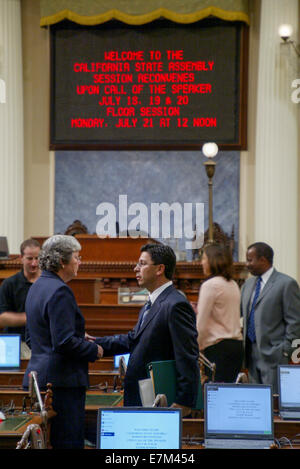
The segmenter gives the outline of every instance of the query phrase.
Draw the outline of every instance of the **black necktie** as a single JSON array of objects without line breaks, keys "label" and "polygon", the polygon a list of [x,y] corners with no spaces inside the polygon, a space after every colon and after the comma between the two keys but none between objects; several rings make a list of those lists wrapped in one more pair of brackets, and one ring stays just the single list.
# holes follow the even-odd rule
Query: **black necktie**
[{"label": "black necktie", "polygon": [[142,319],[140,324],[140,328],[141,328],[150,309],[152,305],[150,298],[144,306],[144,309]]}]

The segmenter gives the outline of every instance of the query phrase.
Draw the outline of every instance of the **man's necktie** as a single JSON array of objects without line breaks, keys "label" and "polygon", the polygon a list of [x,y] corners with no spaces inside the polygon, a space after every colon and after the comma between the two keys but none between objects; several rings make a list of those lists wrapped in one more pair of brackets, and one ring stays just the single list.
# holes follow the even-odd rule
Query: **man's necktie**
[{"label": "man's necktie", "polygon": [[248,323],[247,331],[247,335],[252,343],[256,342],[255,324],[254,320],[255,312],[255,306],[260,293],[262,277],[258,277],[257,279],[254,296],[249,316]]},{"label": "man's necktie", "polygon": [[150,309],[152,305],[150,298],[144,306],[144,309],[142,318],[139,329],[141,328]]}]

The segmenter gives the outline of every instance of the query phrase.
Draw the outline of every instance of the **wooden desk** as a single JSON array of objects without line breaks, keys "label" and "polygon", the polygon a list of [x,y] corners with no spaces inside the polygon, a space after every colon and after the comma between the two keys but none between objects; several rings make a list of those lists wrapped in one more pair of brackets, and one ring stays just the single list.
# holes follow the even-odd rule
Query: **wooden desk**
[{"label": "wooden desk", "polygon": [[[82,235],[76,236],[82,247],[81,253],[82,261],[77,278],[71,281],[70,285],[78,302],[87,303],[117,303],[118,287],[136,287],[137,285],[134,268],[139,257],[141,246],[149,242],[158,242],[147,238],[100,238],[95,235]],[[174,278],[174,286],[185,293],[190,301],[197,301],[199,289],[205,277],[200,261],[192,262],[177,262]],[[20,270],[21,266],[20,257],[12,256],[10,260],[0,261],[0,282]],[[244,263],[234,263],[234,278],[241,286],[249,274]],[[42,243],[47,237],[34,237]]]},{"label": "wooden desk", "polygon": [[94,303],[96,304],[100,302],[100,295],[101,283],[102,285],[101,279],[95,278],[91,275],[90,277],[77,277],[71,280],[68,284],[73,291],[76,299],[77,303]]},{"label": "wooden desk", "polygon": [[95,390],[88,390],[86,394],[86,401],[85,408],[86,412],[98,412],[98,407],[111,407],[115,406],[119,407],[123,405],[123,393],[121,392],[112,393],[110,392],[107,393]]},{"label": "wooden desk", "polygon": [[[89,376],[90,386],[94,386],[102,384],[107,383],[109,387],[113,387],[119,376],[119,372],[116,370],[93,370],[89,372]],[[17,387],[21,387],[23,382],[24,370],[19,371],[0,371],[0,386]]]},{"label": "wooden desk", "polygon": [[[289,439],[293,439],[296,435],[300,433],[300,422],[293,420],[282,420],[279,416],[275,415],[274,418],[274,435],[276,439],[281,439],[279,438],[285,437]],[[183,419],[183,426],[182,437],[187,441],[193,441],[193,439],[196,441],[200,441],[204,439],[204,419]]]},{"label": "wooden desk", "polygon": [[[185,448],[192,449],[202,449],[201,443],[204,439],[204,418],[195,418],[193,419],[183,419],[182,432],[182,437]],[[274,417],[274,435],[276,439],[279,439],[285,437],[292,440],[300,431],[300,421],[289,421],[283,420],[275,414]],[[86,419],[88,422],[89,433],[90,433],[89,437],[90,441],[95,442],[96,435],[95,435],[97,416],[97,408],[90,408],[86,410]],[[276,403],[276,395],[274,400]]]},{"label": "wooden desk", "polygon": [[22,415],[8,416],[5,420],[0,423],[0,449],[16,449],[17,444],[20,440],[28,425],[33,424],[41,424],[41,419],[39,414],[30,415],[26,414],[24,415],[20,414]]},{"label": "wooden desk", "polygon": [[[89,365],[89,371],[101,371],[99,370],[106,371],[112,371],[114,368],[114,358],[112,357],[107,357],[94,361],[96,362],[90,362]],[[21,362],[21,370],[26,370],[29,360],[27,359],[22,359]]]},{"label": "wooden desk", "polygon": [[124,334],[130,331],[135,325],[138,319],[138,315],[142,305],[108,305],[80,304],[79,307],[85,319],[85,326],[88,333],[95,336],[102,336],[118,334]]},{"label": "wooden desk", "polygon": [[[6,419],[0,423],[0,449],[15,449],[27,427],[29,425],[34,423],[41,424],[41,419],[39,414],[27,414],[6,415]],[[123,403],[123,393],[105,393],[98,391],[88,391],[86,397],[86,413],[87,429],[89,426],[89,416],[92,411],[92,415],[97,414],[98,407],[106,407],[121,406]],[[2,400],[3,394],[0,389],[0,401]],[[23,392],[24,397],[29,393]],[[95,424],[93,420],[92,425]],[[94,429],[95,432],[96,427]]]},{"label": "wooden desk", "polygon": [[[11,402],[17,409],[22,409],[24,401],[25,398],[29,398],[29,394],[28,392],[23,390],[21,386],[18,387],[16,386],[9,387],[8,385],[5,385],[0,387],[0,404],[2,407],[5,406],[10,406]],[[43,399],[45,394],[45,393],[41,393],[42,397]]]},{"label": "wooden desk", "polygon": [[[91,442],[95,442],[96,432],[97,412],[99,407],[121,406],[123,405],[123,393],[105,393],[98,391],[88,390],[86,402],[86,422],[87,434]],[[194,450],[204,448],[201,445],[204,439],[204,418],[197,418],[195,419],[183,419],[183,428],[182,432],[183,444],[183,448]],[[3,447],[3,442],[10,447],[15,447],[29,423],[39,423],[31,421],[31,417],[25,421],[16,420],[16,425],[10,430],[6,427],[2,427],[3,432],[0,425],[0,447]],[[276,415],[274,417],[274,430],[275,438],[278,439],[285,437],[292,440],[299,432],[300,422],[295,420],[285,421]],[[7,405],[13,400],[17,408],[21,409],[23,404],[24,397],[28,397],[29,393],[19,389],[8,389],[0,388],[0,403]]]},{"label": "wooden desk", "polygon": [[[123,392],[105,392],[97,390],[88,389],[86,393],[87,398],[86,401],[86,409],[92,412],[96,412],[100,405],[112,406],[113,405],[122,405],[123,401]],[[28,411],[29,397],[29,393],[20,387],[18,388],[14,387],[10,388],[7,386],[0,386],[0,406],[5,407],[9,406],[11,402],[14,402],[16,408],[20,410],[23,408],[23,404],[24,398],[27,398],[27,409]],[[41,392],[43,400],[46,392]]]},{"label": "wooden desk", "polygon": [[114,357],[106,357],[108,358],[104,358],[94,361],[96,362],[90,362],[89,365],[89,371],[101,371],[99,370],[106,371],[110,371],[114,370]]},{"label": "wooden desk", "polygon": [[[134,239],[129,237],[125,238],[111,238],[107,237],[101,238],[96,235],[87,234],[75,235],[81,245],[81,256],[86,261],[109,261],[107,262],[137,261],[140,255],[140,250],[143,245],[149,243],[162,244],[159,242],[148,237]],[[42,245],[47,238],[48,237],[38,237],[33,236]]]}]

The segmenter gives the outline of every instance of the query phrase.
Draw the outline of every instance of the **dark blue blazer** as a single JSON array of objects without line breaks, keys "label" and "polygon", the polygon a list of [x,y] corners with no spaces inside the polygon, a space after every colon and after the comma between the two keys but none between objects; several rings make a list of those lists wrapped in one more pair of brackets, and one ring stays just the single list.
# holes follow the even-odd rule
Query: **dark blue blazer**
[{"label": "dark blue blazer", "polygon": [[183,405],[194,407],[197,395],[199,379],[198,355],[199,351],[198,347],[195,314],[190,304],[181,293],[172,286],[168,286],[158,297],[149,311],[143,325],[139,328],[143,312],[143,307],[140,313],[138,322],[133,330],[126,334],[105,337],[97,339],[97,343],[104,348],[104,356],[131,353],[124,383],[124,406],[141,406],[138,381],[148,377],[146,366],[152,361],[175,360],[178,373],[176,403]]},{"label": "dark blue blazer", "polygon": [[27,318],[27,330],[32,353],[23,381],[23,386],[28,388],[28,372],[36,371],[40,388],[44,389],[49,382],[56,387],[71,387],[88,386],[88,362],[97,360],[97,344],[85,341],[85,323],[84,318],[78,307],[73,293],[69,286],[55,273],[43,271],[40,277],[30,288],[26,301],[25,307]]}]

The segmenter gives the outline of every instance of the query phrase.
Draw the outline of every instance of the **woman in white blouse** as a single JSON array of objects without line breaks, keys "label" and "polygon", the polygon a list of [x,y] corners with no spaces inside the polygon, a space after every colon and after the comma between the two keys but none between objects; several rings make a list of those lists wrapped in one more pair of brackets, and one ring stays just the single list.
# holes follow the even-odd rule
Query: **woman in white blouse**
[{"label": "woman in white blouse", "polygon": [[240,324],[240,291],[238,285],[232,278],[232,269],[233,265],[230,251],[225,245],[211,244],[204,248],[202,259],[202,267],[207,280],[202,284],[200,289],[197,307],[197,325],[199,349],[206,356],[208,360],[216,364],[216,369],[215,382],[235,382],[237,376],[241,369],[243,358],[243,346],[241,329]]}]

